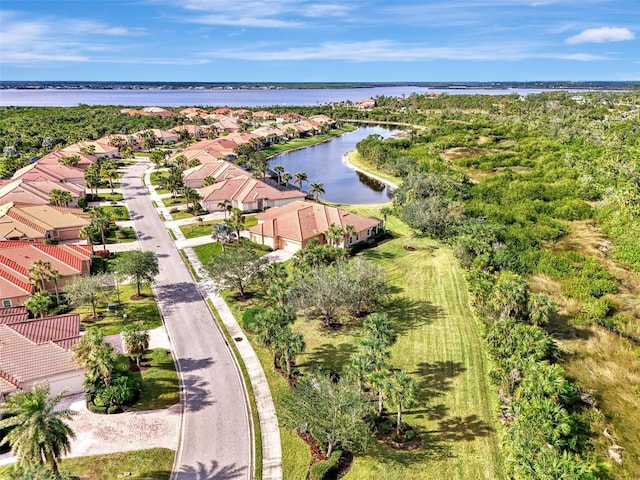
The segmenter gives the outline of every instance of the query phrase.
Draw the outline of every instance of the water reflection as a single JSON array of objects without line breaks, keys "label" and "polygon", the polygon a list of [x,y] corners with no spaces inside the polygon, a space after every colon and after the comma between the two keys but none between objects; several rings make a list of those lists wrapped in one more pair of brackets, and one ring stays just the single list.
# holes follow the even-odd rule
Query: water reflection
[{"label": "water reflection", "polygon": [[[270,161],[270,168],[280,165],[294,176],[296,172],[306,172],[310,183],[317,182],[322,182],[325,193],[322,198],[332,202],[348,204],[366,204],[388,202],[393,193],[382,183],[350,168],[343,161],[343,156],[356,148],[356,144],[361,140],[372,134],[378,134],[385,138],[389,137],[398,132],[384,127],[360,127],[355,131],[332,139],[322,144],[296,151],[283,153]],[[308,190],[308,184],[303,187]]]}]

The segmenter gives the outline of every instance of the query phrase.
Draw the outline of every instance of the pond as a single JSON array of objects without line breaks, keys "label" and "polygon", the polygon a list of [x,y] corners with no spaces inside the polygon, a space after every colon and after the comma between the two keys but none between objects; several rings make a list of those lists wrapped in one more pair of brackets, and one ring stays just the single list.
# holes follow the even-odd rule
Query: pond
[{"label": "pond", "polygon": [[[270,160],[269,164],[272,169],[277,165],[283,166],[285,171],[293,175],[297,172],[306,172],[310,183],[321,182],[325,191],[321,198],[331,202],[347,204],[366,204],[381,203],[389,201],[391,197],[391,191],[382,183],[356,171],[345,164],[342,157],[347,153],[355,149],[358,142],[370,135],[377,134],[385,138],[389,137],[400,131],[386,128],[370,126],[372,127],[361,127],[354,131],[332,139],[324,143],[299,150],[283,153]],[[308,184],[304,184],[303,188],[308,191]]]}]

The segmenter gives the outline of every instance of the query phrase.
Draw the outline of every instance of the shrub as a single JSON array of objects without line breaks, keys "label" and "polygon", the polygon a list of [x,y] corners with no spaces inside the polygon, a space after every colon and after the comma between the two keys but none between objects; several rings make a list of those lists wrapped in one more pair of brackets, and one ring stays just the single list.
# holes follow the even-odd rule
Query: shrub
[{"label": "shrub", "polygon": [[85,198],[80,198],[77,203],[79,208],[85,209],[88,205],[87,199]]},{"label": "shrub", "polygon": [[242,327],[247,331],[253,333],[255,332],[255,328],[258,322],[256,319],[256,316],[264,312],[264,309],[260,307],[251,307],[243,312],[242,319]]},{"label": "shrub", "polygon": [[43,242],[44,245],[56,245],[58,244],[58,240],[52,239],[45,239]]},{"label": "shrub", "polygon": [[343,453],[340,449],[334,451],[329,459],[315,463],[310,467],[308,480],[323,480],[331,478],[334,478],[338,465]]},{"label": "shrub", "polygon": [[584,304],[580,313],[577,318],[578,321],[589,324],[596,323],[610,328],[605,320],[611,311],[612,309],[612,304],[607,298],[600,298],[598,299],[593,299],[588,301]]}]

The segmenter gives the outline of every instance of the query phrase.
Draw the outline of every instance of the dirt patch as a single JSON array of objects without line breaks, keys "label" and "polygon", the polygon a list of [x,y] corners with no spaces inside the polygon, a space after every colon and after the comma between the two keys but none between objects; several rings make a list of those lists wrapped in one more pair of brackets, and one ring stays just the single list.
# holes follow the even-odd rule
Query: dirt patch
[{"label": "dirt patch", "polygon": [[481,145],[488,143],[491,139],[488,137],[484,136],[480,136],[477,140],[477,142],[480,146]]}]

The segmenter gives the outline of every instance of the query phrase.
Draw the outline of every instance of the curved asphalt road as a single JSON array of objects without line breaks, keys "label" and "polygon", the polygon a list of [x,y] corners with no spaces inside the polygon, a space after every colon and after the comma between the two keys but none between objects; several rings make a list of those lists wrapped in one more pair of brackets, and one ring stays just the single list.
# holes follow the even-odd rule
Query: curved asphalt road
[{"label": "curved asphalt road", "polygon": [[248,409],[241,379],[229,349],[188,270],[161,220],[155,210],[141,178],[150,163],[145,159],[132,166],[124,176],[121,185],[131,218],[134,222],[142,249],[155,252],[159,260],[160,272],[154,284],[159,303],[172,344],[181,375],[184,392],[184,406],[181,441],[176,455],[175,469],[172,478],[177,480],[252,479],[252,440]]}]

